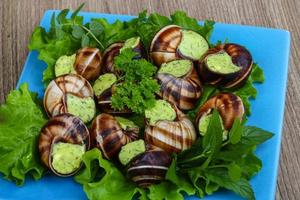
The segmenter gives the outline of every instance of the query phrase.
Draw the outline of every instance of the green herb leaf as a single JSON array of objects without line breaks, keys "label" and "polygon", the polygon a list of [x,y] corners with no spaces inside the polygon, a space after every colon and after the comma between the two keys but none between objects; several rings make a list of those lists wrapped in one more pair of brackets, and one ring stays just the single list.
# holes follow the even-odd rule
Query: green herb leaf
[{"label": "green herb leaf", "polygon": [[6,103],[0,106],[0,147],[1,151],[0,158],[0,171],[6,179],[13,181],[18,185],[22,185],[24,182],[27,175],[31,176],[36,180],[41,178],[45,170],[40,162],[37,144],[41,127],[45,124],[46,120],[40,108],[36,103],[36,95],[29,92],[27,84],[21,85],[19,90],[15,90],[11,91],[7,98]]},{"label": "green herb leaf", "polygon": [[86,34],[82,36],[81,43],[81,47],[88,47],[90,43],[90,37],[89,39],[88,34],[87,36]]},{"label": "green herb leaf", "polygon": [[229,132],[229,141],[233,144],[234,144],[238,143],[241,139],[243,130],[243,126],[240,119],[236,118],[233,123],[232,127]]},{"label": "green herb leaf", "polygon": [[209,169],[205,171],[205,174],[207,178],[211,181],[216,183],[222,187],[232,191],[241,196],[249,200],[254,200],[255,198],[254,193],[249,183],[246,179],[242,178],[237,181],[233,181],[230,177],[225,169],[221,168],[216,168],[218,169]]},{"label": "green herb leaf", "polygon": [[134,196],[139,195],[145,196],[145,191],[141,189],[136,187],[130,180],[126,179],[120,171],[116,168],[112,162],[108,161],[103,158],[101,153],[98,149],[94,148],[84,154],[83,159],[84,168],[75,176],[75,181],[83,185],[84,190],[88,198],[92,200],[106,199],[117,200],[121,197],[125,200],[131,200]]},{"label": "green herb leaf", "polygon": [[239,165],[238,165],[234,163],[230,163],[232,164],[228,165],[228,174],[230,178],[234,181],[238,181],[241,177],[242,173],[242,170]]},{"label": "green herb leaf", "polygon": [[242,138],[241,139],[241,143],[244,145],[249,146],[258,145],[265,142],[267,140],[273,137],[273,133],[269,132],[259,128],[252,126],[245,126],[243,130]]},{"label": "green herb leaf", "polygon": [[81,39],[85,33],[85,32],[82,27],[75,25],[72,27],[72,36],[76,38],[77,39]]},{"label": "green herb leaf", "polygon": [[72,13],[71,18],[73,20],[75,20],[78,14],[83,7],[84,7],[85,3],[83,3]]},{"label": "green herb leaf", "polygon": [[132,58],[137,54],[131,50],[133,49],[125,49],[120,55],[115,58],[115,64],[118,69],[124,73],[123,78],[124,82],[121,83],[117,86],[115,91],[111,98],[112,102],[112,106],[114,109],[121,110],[127,108],[131,109],[132,111],[140,114],[144,113],[145,109],[149,108],[154,106],[155,100],[155,93],[159,91],[159,86],[156,80],[152,78],[156,70],[155,66],[143,59],[137,60]]}]

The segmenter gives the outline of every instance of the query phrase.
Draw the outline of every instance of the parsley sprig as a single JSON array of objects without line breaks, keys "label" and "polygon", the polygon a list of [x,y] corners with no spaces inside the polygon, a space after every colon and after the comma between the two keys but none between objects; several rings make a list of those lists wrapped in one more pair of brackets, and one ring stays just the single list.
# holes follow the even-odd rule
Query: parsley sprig
[{"label": "parsley sprig", "polygon": [[149,62],[144,59],[133,59],[137,54],[130,49],[125,49],[120,55],[115,58],[115,62],[116,68],[123,72],[123,76],[121,78],[123,81],[117,85],[116,90],[112,96],[112,106],[114,109],[121,110],[125,108],[129,108],[134,112],[139,114],[144,113],[144,110],[153,106],[155,102],[155,93],[159,91],[159,86],[157,82],[153,77],[156,71],[156,67]]}]

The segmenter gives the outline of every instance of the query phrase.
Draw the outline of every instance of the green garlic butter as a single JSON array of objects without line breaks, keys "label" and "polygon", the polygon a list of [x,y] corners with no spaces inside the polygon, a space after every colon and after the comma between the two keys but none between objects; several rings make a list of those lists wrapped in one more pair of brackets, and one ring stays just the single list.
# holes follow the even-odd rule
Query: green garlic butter
[{"label": "green garlic butter", "polygon": [[93,85],[93,89],[96,96],[98,96],[102,94],[105,90],[109,88],[117,81],[117,77],[112,73],[107,73],[100,76],[99,77],[94,83]]},{"label": "green garlic butter", "polygon": [[124,165],[126,165],[136,156],[146,151],[144,140],[140,139],[141,140],[134,141],[127,144],[122,147],[121,150],[119,154],[119,158],[120,162]]},{"label": "green garlic butter", "polygon": [[[207,114],[209,115],[205,115],[201,117],[198,123],[198,128],[200,135],[204,136],[206,134],[212,115],[213,114]],[[228,130],[224,130],[226,129],[224,128],[222,119],[220,116],[220,120],[223,132],[223,137],[222,135],[223,141],[227,140],[228,134]]]},{"label": "green garlic butter", "polygon": [[216,73],[225,74],[229,74],[233,73],[238,72],[241,68],[233,64],[231,57],[227,52],[223,51],[222,52],[214,54],[207,56],[206,61],[207,66],[209,70]]},{"label": "green garlic butter", "polygon": [[209,49],[209,46],[206,40],[199,34],[193,31],[187,30],[183,30],[182,33],[182,38],[178,48],[181,54],[194,60],[199,60],[204,53]]},{"label": "green garlic butter", "polygon": [[76,56],[76,54],[74,54],[70,56],[65,55],[58,58],[55,65],[55,76],[57,77],[66,74],[75,73],[74,67],[73,66],[75,62]]},{"label": "green garlic butter", "polygon": [[72,114],[79,117],[85,123],[86,123],[92,120],[96,113],[96,108],[94,100],[92,97],[81,98],[71,94],[67,94],[67,109],[68,113]]},{"label": "green garlic butter", "polygon": [[82,160],[82,157],[85,152],[85,146],[83,145],[64,143],[60,142],[53,145],[51,154],[52,156],[52,166],[55,171],[61,174],[69,174],[73,172],[79,168]]},{"label": "green garlic butter", "polygon": [[140,38],[138,37],[133,37],[128,39],[127,39],[124,44],[124,46],[120,49],[120,53],[121,52],[126,49],[134,48],[139,44],[140,40]]},{"label": "green garlic butter", "polygon": [[157,100],[155,104],[152,108],[145,110],[145,116],[149,121],[150,125],[155,125],[155,123],[161,120],[167,120],[172,121],[176,119],[176,113],[174,109],[172,108],[171,104],[164,100]]},{"label": "green garlic butter", "polygon": [[115,118],[118,122],[123,130],[128,130],[126,129],[130,128],[138,127],[135,123],[125,118],[121,117],[115,117]]},{"label": "green garlic butter", "polygon": [[162,64],[162,65],[159,70],[158,73],[166,73],[172,75],[176,77],[181,77],[185,75],[191,70],[192,66],[192,62],[188,60],[175,60],[170,62]]}]

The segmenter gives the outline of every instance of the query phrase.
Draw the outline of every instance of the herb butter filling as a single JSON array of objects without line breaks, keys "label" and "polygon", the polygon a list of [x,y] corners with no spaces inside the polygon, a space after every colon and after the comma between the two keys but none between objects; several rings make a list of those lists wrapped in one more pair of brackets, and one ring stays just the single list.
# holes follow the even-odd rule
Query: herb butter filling
[{"label": "herb butter filling", "polygon": [[52,151],[51,156],[52,154],[52,166],[55,171],[61,174],[69,174],[73,172],[79,168],[82,160],[82,157],[85,152],[85,146],[83,145],[73,144],[60,142],[53,145]]},{"label": "herb butter filling", "polygon": [[144,140],[140,139],[140,140],[135,141],[127,144],[122,147],[121,150],[119,154],[119,158],[120,162],[124,165],[127,165],[133,158],[142,153],[146,151],[145,144]]},{"label": "herb butter filling", "polygon": [[81,98],[71,94],[67,94],[67,109],[68,113],[72,114],[79,117],[85,123],[86,123],[92,120],[96,113],[96,108],[94,100],[92,97]]},{"label": "herb butter filling", "polygon": [[74,54],[70,56],[65,55],[58,58],[55,65],[55,75],[56,77],[67,74],[74,73],[75,73],[74,67],[73,66],[75,62],[76,56],[76,54]]},{"label": "herb butter filling", "polygon": [[227,52],[223,51],[221,52],[207,56],[206,61],[207,66],[209,70],[215,73],[224,74],[229,74],[237,72],[241,70],[242,69],[234,64],[233,64],[231,56],[230,56]]},{"label": "herb butter filling", "polygon": [[117,81],[117,77],[112,73],[107,73],[100,76],[99,77],[94,83],[93,88],[95,95],[98,96],[102,94],[105,90],[109,88]]},{"label": "herb butter filling", "polygon": [[190,58],[194,60],[199,60],[209,48],[209,46],[206,40],[199,34],[193,31],[187,30],[182,30],[182,38],[178,48],[181,54],[186,57]]},{"label": "herb butter filling", "polygon": [[[207,114],[203,115],[200,119],[198,123],[198,128],[200,135],[204,136],[206,133],[208,129],[208,127],[212,117],[212,114]],[[222,118],[220,116],[220,120],[223,132],[223,141],[227,140],[228,136],[228,129],[227,131],[224,127]]]},{"label": "herb butter filling", "polygon": [[157,122],[161,120],[165,120],[172,121],[176,119],[176,113],[174,109],[172,108],[171,104],[164,100],[157,100],[155,104],[152,108],[145,110],[145,116],[147,120],[148,118],[150,125],[154,126],[156,123]]},{"label": "herb butter filling", "polygon": [[120,53],[121,52],[126,49],[134,48],[139,44],[140,40],[140,38],[138,37],[133,37],[128,39],[127,39],[124,44],[124,46],[120,49]]},{"label": "herb butter filling", "polygon": [[189,73],[192,68],[192,62],[188,60],[175,60],[170,62],[162,64],[162,65],[159,70],[158,73],[166,73],[172,75],[176,77],[180,77],[184,76],[188,73]]},{"label": "herb butter filling", "polygon": [[137,127],[138,129],[138,126],[133,122],[125,118],[121,117],[115,117],[115,118],[120,125],[123,130],[127,130],[129,128],[133,128]]}]

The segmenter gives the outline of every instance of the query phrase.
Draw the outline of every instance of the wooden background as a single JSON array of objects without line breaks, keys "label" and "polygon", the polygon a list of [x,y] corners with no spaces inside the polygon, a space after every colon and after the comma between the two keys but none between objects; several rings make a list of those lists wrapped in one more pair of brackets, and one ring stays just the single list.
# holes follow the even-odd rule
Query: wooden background
[{"label": "wooden background", "polygon": [[[279,173],[277,188],[276,199],[290,200],[295,199],[300,199],[300,136],[300,83],[300,66],[299,62],[300,52],[300,0],[194,0],[117,0],[86,0],[85,11],[126,14],[136,15],[140,11],[146,9],[168,15],[173,11],[179,9],[186,11],[189,15],[198,19],[204,19],[209,18],[221,22],[265,26],[286,29],[290,31],[292,36],[290,61],[289,68],[289,79],[288,88],[286,96],[286,103],[285,116]],[[38,24],[45,10],[50,9],[75,8],[83,2],[82,0],[0,0],[0,103],[4,102],[5,97],[11,89],[14,89],[19,76],[28,53],[27,46],[31,32]]]}]

